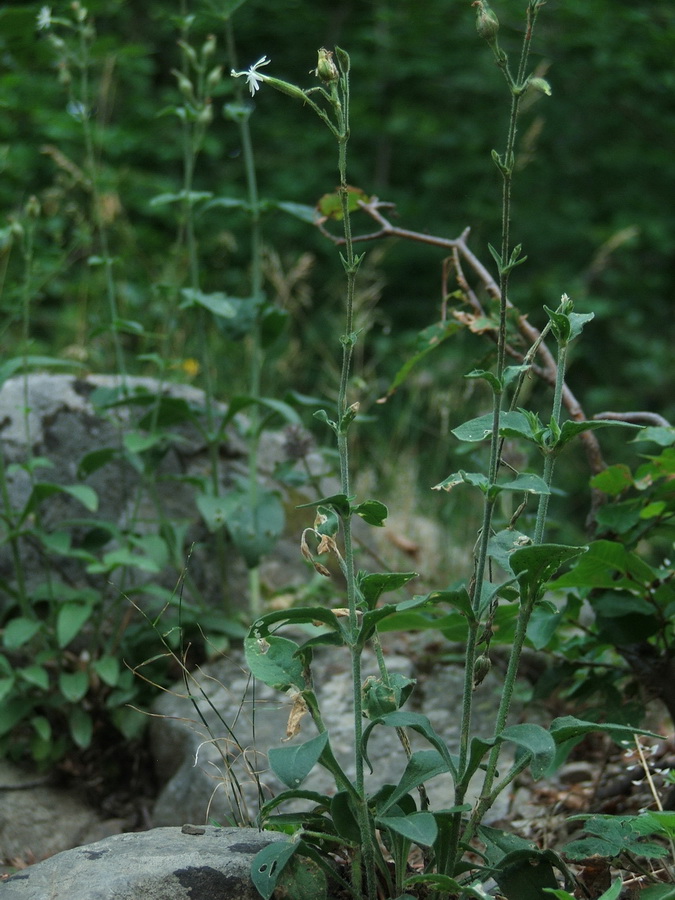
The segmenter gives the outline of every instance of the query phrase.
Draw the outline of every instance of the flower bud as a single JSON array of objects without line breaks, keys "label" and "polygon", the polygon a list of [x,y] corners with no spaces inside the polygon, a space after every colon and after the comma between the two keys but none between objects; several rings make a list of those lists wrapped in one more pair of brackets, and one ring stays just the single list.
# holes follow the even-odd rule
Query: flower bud
[{"label": "flower bud", "polygon": [[206,80],[206,89],[209,94],[222,80],[223,72],[223,68],[221,64],[212,69],[209,73]]},{"label": "flower bud", "polygon": [[476,0],[471,4],[477,9],[476,27],[478,35],[490,44],[495,43],[497,34],[499,29],[499,22],[496,16],[489,6],[486,0]]},{"label": "flower bud", "polygon": [[207,126],[211,124],[213,120],[213,111],[211,103],[209,102],[202,107],[197,116],[196,121],[201,125]]},{"label": "flower bud", "polygon": [[547,96],[551,96],[552,91],[549,83],[545,79],[537,77],[529,78],[528,85],[543,93]]},{"label": "flower bud", "polygon": [[339,73],[336,65],[333,59],[333,52],[322,47],[318,52],[318,63],[315,71],[315,75],[326,84],[330,84],[336,82],[339,78]]},{"label": "flower bud", "polygon": [[216,37],[212,34],[207,36],[206,40],[202,46],[201,51],[202,58],[205,60],[210,58],[214,53],[216,49]]},{"label": "flower bud", "polygon": [[181,94],[188,100],[194,100],[194,89],[192,83],[188,77],[178,70],[173,69],[172,74],[176,77]]},{"label": "flower bud", "polygon": [[26,215],[30,218],[38,218],[41,213],[41,207],[40,203],[38,199],[35,195],[31,195],[28,200],[26,204],[25,209]]},{"label": "flower bud", "polygon": [[475,690],[483,681],[491,669],[491,661],[489,657],[485,655],[481,655],[476,658],[473,671],[473,689]]}]

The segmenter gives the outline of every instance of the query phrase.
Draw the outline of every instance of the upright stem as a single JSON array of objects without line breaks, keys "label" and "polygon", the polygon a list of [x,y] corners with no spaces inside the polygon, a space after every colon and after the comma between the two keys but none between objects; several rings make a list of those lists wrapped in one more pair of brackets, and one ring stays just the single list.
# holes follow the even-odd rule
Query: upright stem
[{"label": "upright stem", "polygon": [[[236,119],[239,130],[244,162],[250,222],[251,256],[251,301],[255,306],[255,313],[249,337],[250,360],[248,392],[253,401],[249,415],[248,454],[248,499],[250,510],[256,510],[258,500],[258,457],[260,421],[259,401],[261,394],[261,380],[263,364],[263,356],[261,340],[260,315],[263,282],[262,263],[262,234],[258,188],[250,124],[250,115],[238,115]],[[253,618],[259,617],[261,610],[260,572],[257,566],[249,570],[249,610]],[[227,52],[232,68],[236,68],[237,64],[233,27],[230,18],[225,22],[225,31]],[[239,105],[242,106],[242,93],[239,82],[235,83],[235,92]]]},{"label": "upright stem", "polygon": [[92,211],[104,269],[105,286],[110,318],[112,339],[117,368],[122,382],[122,387],[126,390],[126,369],[122,347],[119,335],[119,318],[116,289],[107,231],[102,214],[102,206],[99,185],[99,176],[93,132],[89,117],[91,106],[89,78],[89,40],[86,23],[78,25],[80,44],[80,100],[81,118],[85,147],[85,155],[92,193]]},{"label": "upright stem", "polygon": [[[337,83],[331,86],[331,101],[335,111],[338,129],[338,165],[340,181],[339,192],[342,210],[345,250],[342,260],[346,276],[345,332],[342,337],[342,361],[337,404],[337,440],[340,468],[341,493],[350,497],[350,477],[348,431],[348,392],[354,345],[357,339],[353,329],[356,279],[360,261],[354,253],[349,206],[349,191],[347,179],[347,146],[349,138],[349,95],[348,72],[342,70],[339,82],[341,89],[339,95]],[[374,867],[374,848],[365,791],[363,758],[361,752],[363,729],[361,686],[362,679],[361,652],[357,642],[358,626],[356,578],[350,516],[345,516],[343,520],[347,599],[348,604],[354,717],[355,788],[361,803],[356,813],[362,840],[362,854],[368,900],[375,900],[377,890]],[[360,875],[357,867],[355,875]]]},{"label": "upright stem", "polygon": [[[505,152],[499,167],[502,177],[502,204],[499,283],[500,303],[496,373],[498,382],[493,394],[493,416],[488,469],[488,489],[485,496],[481,529],[470,594],[473,609],[477,622],[470,626],[466,644],[458,773],[455,802],[462,804],[468,786],[465,782],[464,773],[467,763],[473,704],[473,680],[476,661],[480,625],[479,616],[484,587],[488,576],[488,551],[496,498],[491,489],[497,482],[501,456],[500,420],[504,402],[503,377],[506,364],[508,293],[510,275],[512,186],[518,114],[523,90],[532,29],[538,10],[530,2],[527,13],[527,30],[521,52],[516,81],[511,74],[506,54],[500,49],[496,39],[490,39],[490,45],[510,90],[511,100]],[[503,730],[509,710],[515,676],[525,635],[523,627],[522,635],[515,637],[520,646],[513,645],[509,666],[513,666],[513,679],[503,692],[495,726],[495,735]],[[495,746],[490,755],[480,803],[474,811],[471,822],[479,822],[484,812],[483,799],[490,790],[499,755],[499,747]],[[453,828],[452,843],[449,859],[458,860],[459,848],[459,828]]]}]

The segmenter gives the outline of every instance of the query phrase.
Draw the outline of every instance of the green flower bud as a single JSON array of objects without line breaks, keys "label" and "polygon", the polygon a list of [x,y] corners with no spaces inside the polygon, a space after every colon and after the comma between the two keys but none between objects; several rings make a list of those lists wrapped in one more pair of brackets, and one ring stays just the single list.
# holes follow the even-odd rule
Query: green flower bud
[{"label": "green flower bud", "polygon": [[202,58],[205,60],[209,59],[214,53],[216,49],[216,37],[212,34],[210,34],[202,46],[201,51]]},{"label": "green flower bud", "polygon": [[491,669],[491,659],[485,655],[482,655],[477,657],[474,664],[473,675],[473,688],[476,689],[483,681]]},{"label": "green flower bud", "polygon": [[333,59],[333,52],[322,47],[318,52],[318,63],[315,71],[315,75],[326,84],[330,84],[339,80],[339,73],[336,65]]},{"label": "green flower bud", "polygon": [[543,93],[547,96],[551,96],[552,91],[549,83],[545,79],[537,77],[529,78],[528,85]]},{"label": "green flower bud", "polygon": [[477,9],[476,27],[478,35],[490,44],[494,45],[499,28],[499,22],[496,16],[489,6],[486,0],[475,0],[471,5]]},{"label": "green flower bud", "polygon": [[212,69],[209,73],[206,80],[206,89],[209,93],[219,84],[222,79],[223,73],[223,67],[219,65]]},{"label": "green flower bud", "polygon": [[194,100],[194,89],[191,80],[181,72],[173,68],[172,74],[176,77],[181,94],[188,100]]},{"label": "green flower bud", "polygon": [[41,213],[41,207],[40,203],[38,199],[35,195],[31,195],[26,204],[25,209],[26,215],[30,218],[38,218]]}]

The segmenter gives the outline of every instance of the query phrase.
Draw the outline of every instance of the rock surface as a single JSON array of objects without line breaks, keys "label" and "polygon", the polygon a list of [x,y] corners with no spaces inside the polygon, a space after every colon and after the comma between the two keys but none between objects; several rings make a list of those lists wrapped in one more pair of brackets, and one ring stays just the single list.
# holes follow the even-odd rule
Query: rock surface
[{"label": "rock surface", "polygon": [[184,826],[184,828],[161,828],[142,833],[116,835],[99,842],[67,851],[35,865],[0,882],[0,897],[4,900],[261,900],[250,879],[251,863],[256,853],[271,842],[286,839],[283,835],[247,829]]},{"label": "rock surface", "polygon": [[[52,786],[42,778],[33,776],[4,760],[0,760],[0,864],[4,860],[31,862],[72,848],[101,836],[95,831],[103,825],[95,810],[74,792]],[[59,827],[54,827],[56,815]]]}]

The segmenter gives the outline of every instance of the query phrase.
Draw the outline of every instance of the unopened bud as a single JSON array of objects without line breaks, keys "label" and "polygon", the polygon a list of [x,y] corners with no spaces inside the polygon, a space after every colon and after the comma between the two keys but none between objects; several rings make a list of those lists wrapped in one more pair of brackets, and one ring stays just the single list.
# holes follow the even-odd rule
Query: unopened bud
[{"label": "unopened bud", "polygon": [[197,121],[200,125],[209,126],[213,120],[213,110],[210,101],[202,107],[197,116]]},{"label": "unopened bud", "polygon": [[333,52],[322,47],[318,52],[318,63],[315,72],[316,76],[326,84],[330,84],[336,82],[339,78],[339,73],[336,65],[333,59]]},{"label": "unopened bud", "polygon": [[185,41],[179,40],[178,44],[184,52],[187,58],[191,64],[194,68],[198,68],[198,61],[196,52],[192,46]]},{"label": "unopened bud", "polygon": [[206,40],[202,46],[201,50],[202,58],[205,60],[210,58],[214,53],[216,49],[216,37],[212,34],[207,36]]},{"label": "unopened bud", "polygon": [[485,0],[475,0],[471,5],[477,9],[476,27],[478,35],[490,44],[494,45],[499,28],[499,22],[496,16]]},{"label": "unopened bud", "polygon": [[40,203],[38,199],[34,194],[28,200],[26,204],[25,209],[26,215],[30,218],[39,218],[41,211],[41,207]]},{"label": "unopened bud", "polygon": [[211,70],[208,75],[206,81],[206,89],[209,94],[222,80],[223,72],[223,67],[219,65]]},{"label": "unopened bud", "polygon": [[489,657],[485,655],[481,655],[476,658],[473,671],[473,689],[475,690],[483,681],[491,669],[491,661]]},{"label": "unopened bud", "polygon": [[547,96],[551,96],[552,91],[549,83],[545,79],[537,77],[529,78],[528,85],[541,92]]},{"label": "unopened bud", "polygon": [[177,79],[179,89],[181,93],[187,100],[194,100],[194,89],[192,83],[188,77],[181,72],[173,68],[172,73]]}]

